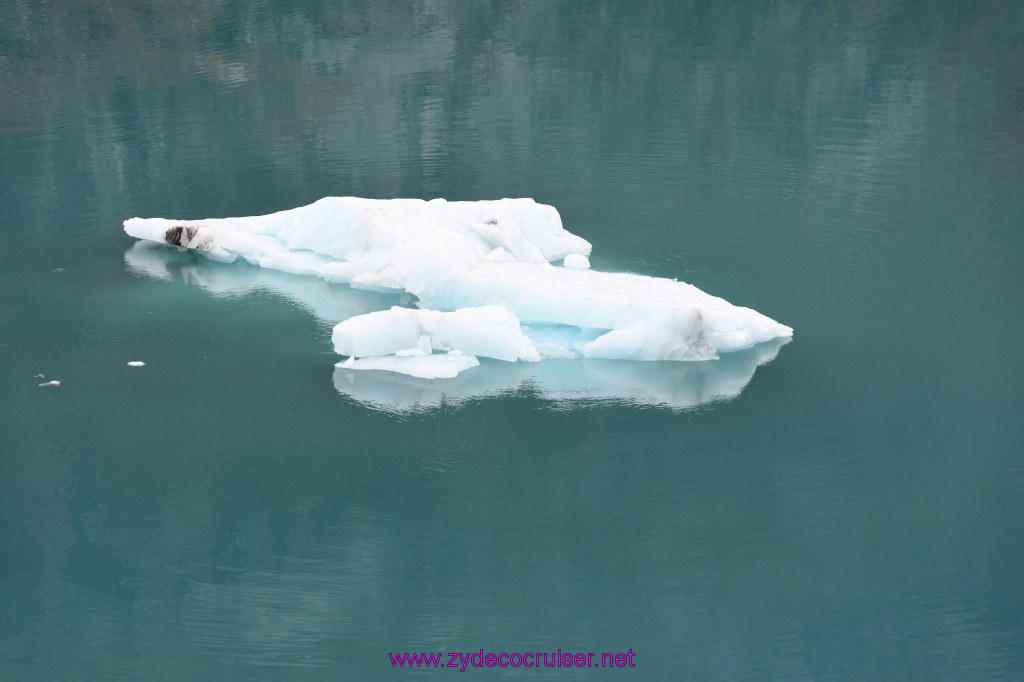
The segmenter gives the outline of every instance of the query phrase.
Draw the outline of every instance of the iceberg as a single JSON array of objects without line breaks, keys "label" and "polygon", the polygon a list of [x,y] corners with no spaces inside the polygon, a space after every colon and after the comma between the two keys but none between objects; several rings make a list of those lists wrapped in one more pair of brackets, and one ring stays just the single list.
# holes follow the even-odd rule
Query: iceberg
[{"label": "iceberg", "polygon": [[[634,274],[590,270],[591,243],[565,229],[556,208],[525,199],[456,202],[412,199],[375,200],[352,197],[327,197],[310,205],[263,216],[194,220],[132,218],[123,223],[127,235],[189,251],[223,262],[245,261],[266,270],[317,277],[327,289],[317,294],[329,300],[338,283],[366,292],[373,301],[347,295],[337,297],[357,305],[309,304],[305,293],[292,297],[325,311],[323,317],[336,324],[332,338],[336,353],[348,357],[337,365],[345,377],[357,372],[401,374],[420,380],[445,380],[479,366],[478,357],[519,363],[549,360],[709,361],[771,341],[790,339],[794,330],[748,308],[736,306],[681,281]],[[166,268],[151,251],[134,249],[125,257],[130,267],[167,279]],[[290,278],[286,287],[303,289]]]},{"label": "iceberg", "polygon": [[483,356],[508,361],[539,361],[541,357],[531,341],[522,331],[518,320],[511,312],[499,306],[485,306],[448,312],[429,310],[417,310],[395,306],[389,310],[375,312],[353,317],[340,323],[334,328],[332,338],[335,349],[339,354],[356,357],[412,354],[403,351],[417,345],[417,354],[429,354],[434,349]]}]

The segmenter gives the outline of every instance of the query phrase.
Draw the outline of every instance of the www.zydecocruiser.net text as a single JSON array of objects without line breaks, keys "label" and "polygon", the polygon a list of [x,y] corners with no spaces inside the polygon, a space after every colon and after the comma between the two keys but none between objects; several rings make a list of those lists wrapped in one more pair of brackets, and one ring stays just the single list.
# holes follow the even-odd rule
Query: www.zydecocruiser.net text
[{"label": "www.zydecocruiser.net text", "polygon": [[470,667],[562,667],[614,668],[619,667],[636,667],[634,661],[635,652],[631,649],[625,652],[585,652],[563,652],[560,648],[555,652],[486,652],[482,649],[475,652],[453,652],[431,653],[388,652],[390,663],[395,668],[449,668],[464,672]]}]

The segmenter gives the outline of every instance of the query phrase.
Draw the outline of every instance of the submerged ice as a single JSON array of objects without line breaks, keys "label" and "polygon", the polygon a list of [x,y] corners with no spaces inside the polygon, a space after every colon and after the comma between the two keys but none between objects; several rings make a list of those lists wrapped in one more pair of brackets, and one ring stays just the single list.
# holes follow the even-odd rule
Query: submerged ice
[{"label": "submerged ice", "polygon": [[263,216],[185,221],[135,218],[125,221],[125,230],[130,236],[192,250],[219,261],[243,260],[265,268],[316,277],[367,291],[416,297],[419,309],[393,307],[340,318],[332,336],[336,352],[349,358],[338,365],[348,371],[364,370],[399,373],[423,379],[449,378],[478,364],[477,356],[513,362],[579,358],[652,361],[705,361],[764,342],[791,337],[792,329],[748,308],[738,307],[680,281],[630,274],[589,270],[590,243],[564,229],[556,209],[527,199],[467,202],[427,201],[412,199],[378,200],[330,196],[307,206]]}]

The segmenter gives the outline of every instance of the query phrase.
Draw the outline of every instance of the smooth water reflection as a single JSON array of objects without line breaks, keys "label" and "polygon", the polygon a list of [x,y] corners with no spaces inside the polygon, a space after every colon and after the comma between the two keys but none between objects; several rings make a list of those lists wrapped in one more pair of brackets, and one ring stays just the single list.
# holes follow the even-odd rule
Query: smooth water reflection
[{"label": "smooth water reflection", "polygon": [[258,292],[271,292],[287,298],[318,319],[324,324],[332,326],[350,317],[388,308],[401,302],[400,296],[380,293],[329,283],[319,278],[292,274],[239,262],[228,264],[212,261],[188,251],[138,240],[124,254],[125,266],[135,275],[168,282],[177,281],[198,287],[218,297],[237,297]]},{"label": "smooth water reflection", "polygon": [[764,343],[748,350],[727,354],[717,360],[701,362],[638,362],[603,360],[545,360],[539,363],[505,363],[483,360],[480,367],[464,371],[456,379],[425,381],[388,372],[351,371],[339,366],[334,369],[334,385],[339,393],[350,396],[365,405],[398,413],[448,406],[453,407],[465,402],[487,398],[498,398],[519,392],[529,393],[546,402],[553,402],[555,409],[571,409],[601,402],[622,403],[637,406],[659,406],[679,410],[693,409],[702,405],[736,398],[753,377],[756,369],[774,359],[786,339]]}]

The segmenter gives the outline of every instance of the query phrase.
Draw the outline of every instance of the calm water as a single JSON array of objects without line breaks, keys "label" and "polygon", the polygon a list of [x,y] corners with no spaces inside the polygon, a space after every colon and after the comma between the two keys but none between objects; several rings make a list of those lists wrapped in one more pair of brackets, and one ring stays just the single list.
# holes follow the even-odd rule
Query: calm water
[{"label": "calm water", "polygon": [[[1024,680],[1024,315],[1024,5],[1013,0],[833,3],[444,1],[397,2],[5,0],[0,24],[0,680],[644,679],[649,680]],[[311,305],[249,269],[218,266],[168,251],[154,257],[163,278],[136,266],[120,221],[133,215],[191,218],[257,214],[299,206],[326,195],[468,199],[528,196],[558,207],[568,228],[595,243],[594,267],[677,277],[795,327],[796,337],[734,397],[679,410],[630,399],[613,372],[604,399],[565,399],[514,379],[483,396],[426,401],[413,411],[361,400],[335,383],[329,324]],[[388,651],[567,651],[635,651],[635,669],[392,671]],[[353,306],[381,304],[329,286],[308,295]]]}]

